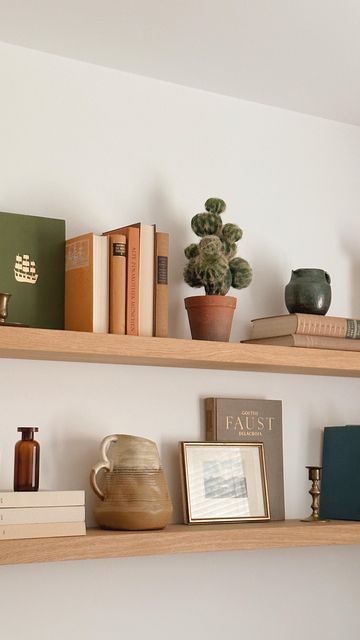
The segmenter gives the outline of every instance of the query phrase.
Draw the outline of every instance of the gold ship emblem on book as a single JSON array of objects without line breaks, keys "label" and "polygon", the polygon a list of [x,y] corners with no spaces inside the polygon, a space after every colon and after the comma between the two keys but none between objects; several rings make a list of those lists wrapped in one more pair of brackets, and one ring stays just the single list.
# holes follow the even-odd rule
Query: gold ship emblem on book
[{"label": "gold ship emblem on book", "polygon": [[34,260],[30,260],[30,255],[26,254],[21,255],[17,254],[14,267],[14,271],[15,279],[19,282],[24,282],[32,284],[36,284],[38,278],[38,274],[36,272],[36,265]]}]

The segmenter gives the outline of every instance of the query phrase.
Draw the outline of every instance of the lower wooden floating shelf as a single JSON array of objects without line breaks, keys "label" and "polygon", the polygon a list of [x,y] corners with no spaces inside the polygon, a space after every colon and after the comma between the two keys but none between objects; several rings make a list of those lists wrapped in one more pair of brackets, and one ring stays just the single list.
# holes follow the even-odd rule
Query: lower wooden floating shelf
[{"label": "lower wooden floating shelf", "polygon": [[265,549],[295,547],[305,547],[335,545],[351,545],[360,543],[360,522],[331,521],[324,523],[305,523],[298,520],[289,520],[281,522],[211,525],[183,525],[179,524],[169,525],[166,529],[158,531],[117,532],[94,529],[88,529],[86,536],[16,540],[0,540],[0,564],[16,564],[40,562],[57,562],[69,560],[76,560],[187,553]]}]

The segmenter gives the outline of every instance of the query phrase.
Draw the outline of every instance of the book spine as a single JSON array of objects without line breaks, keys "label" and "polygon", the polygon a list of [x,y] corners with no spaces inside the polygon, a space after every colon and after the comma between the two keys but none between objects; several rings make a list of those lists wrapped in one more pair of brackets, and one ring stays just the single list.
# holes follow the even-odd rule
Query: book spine
[{"label": "book spine", "polygon": [[156,232],[155,237],[155,275],[154,298],[154,335],[158,337],[168,337],[168,269],[169,247],[169,233]]},{"label": "book spine", "polygon": [[0,525],[0,539],[19,539],[38,538],[53,537],[76,536],[85,535],[86,531],[85,522],[61,522],[59,523],[40,523],[18,524]]},{"label": "book spine", "polygon": [[319,335],[310,335],[300,334],[294,336],[294,346],[308,348],[315,348],[335,350],[354,351],[360,351],[360,342],[357,340],[349,340],[345,338],[330,337]]},{"label": "book spine", "polygon": [[13,508],[4,508],[0,509],[0,526],[9,524],[44,523],[73,522],[85,522],[85,506],[71,506],[69,507],[35,507]]},{"label": "book spine", "polygon": [[205,398],[205,435],[206,441],[212,442],[217,440],[217,427],[216,412],[217,408],[216,403],[216,398]]},{"label": "book spine", "polygon": [[83,490],[75,491],[49,491],[27,492],[0,492],[0,508],[27,507],[67,506],[83,506],[85,502],[85,495]]},{"label": "book spine", "polygon": [[109,235],[109,323],[110,333],[124,335],[126,328],[126,253],[127,245],[126,236],[121,234]]},{"label": "book spine", "polygon": [[139,228],[130,227],[128,230],[127,240],[128,238],[127,255],[127,280],[126,287],[127,291],[126,302],[126,335],[139,335]]},{"label": "book spine", "polygon": [[153,336],[154,299],[154,255],[155,225],[146,225],[140,224],[140,244],[139,267],[139,336]]},{"label": "book spine", "polygon": [[360,339],[360,320],[356,319],[326,316],[318,316],[310,314],[297,314],[298,322],[295,333],[310,335],[320,335],[330,337],[335,337],[351,339]]},{"label": "book spine", "polygon": [[93,275],[93,332],[102,333],[109,333],[109,242],[106,237],[98,235],[94,235]]},{"label": "book spine", "polygon": [[67,240],[65,248],[65,330],[80,331],[93,332],[93,268],[94,234],[88,233]]}]

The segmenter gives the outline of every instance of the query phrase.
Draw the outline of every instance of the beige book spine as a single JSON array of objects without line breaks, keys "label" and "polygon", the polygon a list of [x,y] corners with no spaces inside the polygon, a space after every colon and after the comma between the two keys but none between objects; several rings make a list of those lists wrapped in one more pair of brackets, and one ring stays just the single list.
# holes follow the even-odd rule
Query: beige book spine
[{"label": "beige book spine", "polygon": [[169,234],[162,232],[156,232],[155,237],[155,273],[154,302],[154,335],[158,337],[168,337],[169,294],[168,287],[168,269],[169,247]]},{"label": "beige book spine", "polygon": [[82,506],[85,502],[85,494],[83,490],[66,490],[64,491],[48,491],[26,492],[18,492],[6,491],[0,492],[0,508],[29,507],[65,506],[81,505]]},{"label": "beige book spine", "polygon": [[11,508],[4,508],[0,509],[0,526],[13,524],[44,523],[77,522],[85,522],[85,506],[67,506],[65,507],[33,507]]},{"label": "beige book spine", "polygon": [[53,537],[76,536],[85,535],[86,531],[85,522],[64,522],[62,523],[38,523],[18,524],[0,525],[0,539],[16,539],[39,538]]},{"label": "beige book spine", "polygon": [[[297,317],[298,322],[297,326],[296,333],[300,334],[315,335],[344,338],[353,336],[348,335],[348,322],[346,318],[316,315],[310,314],[298,314]],[[351,320],[350,320],[350,322],[356,322]]]},{"label": "beige book spine", "polygon": [[127,243],[126,236],[121,234],[109,235],[109,312],[110,324],[109,322],[110,333],[124,335],[126,330],[126,249]]}]

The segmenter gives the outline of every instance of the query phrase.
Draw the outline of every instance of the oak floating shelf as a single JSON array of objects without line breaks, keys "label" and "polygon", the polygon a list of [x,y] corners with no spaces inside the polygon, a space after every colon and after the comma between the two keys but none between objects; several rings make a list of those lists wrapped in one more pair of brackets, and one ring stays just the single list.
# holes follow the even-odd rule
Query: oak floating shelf
[{"label": "oak floating shelf", "polygon": [[0,357],[8,358],[139,365],[268,372],[360,377],[360,352],[314,349],[280,346],[214,342],[167,338],[139,337],[39,329],[7,327],[3,325],[0,329]]},{"label": "oak floating shelf", "polygon": [[170,525],[162,531],[114,532],[92,529],[88,530],[87,536],[17,540],[0,540],[0,564],[13,564],[76,560],[187,553],[285,548],[360,544],[360,522],[335,521],[323,523],[304,523],[294,520],[284,522],[208,525]]}]

